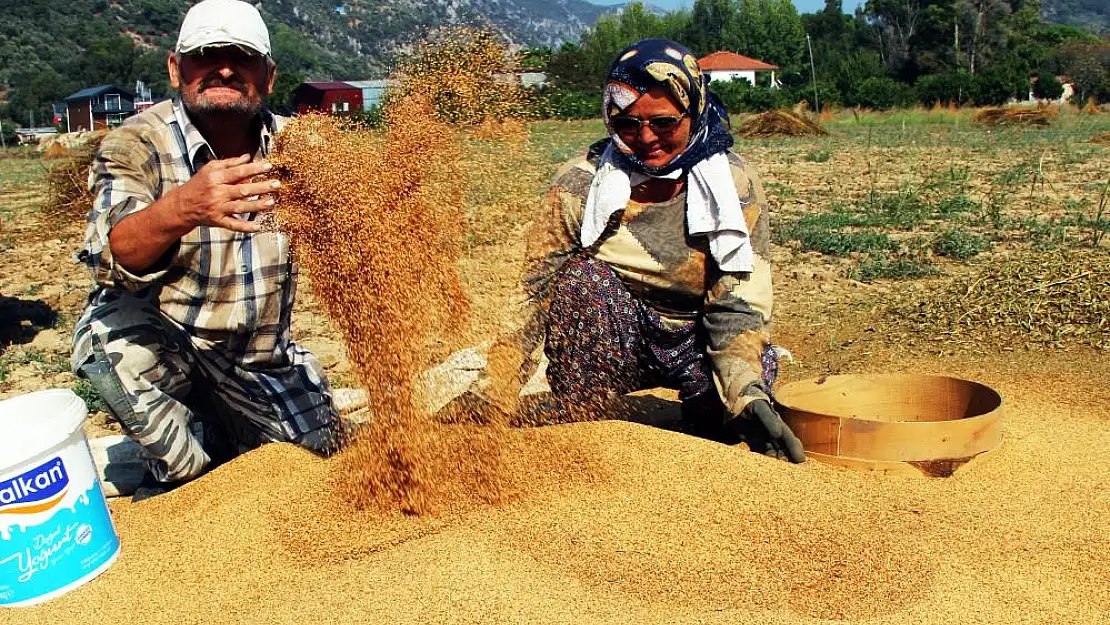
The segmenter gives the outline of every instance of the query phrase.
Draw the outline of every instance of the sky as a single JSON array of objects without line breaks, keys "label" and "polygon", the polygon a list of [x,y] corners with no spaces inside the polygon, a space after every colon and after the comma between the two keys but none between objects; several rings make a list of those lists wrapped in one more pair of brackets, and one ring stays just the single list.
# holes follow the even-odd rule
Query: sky
[{"label": "sky", "polygon": [[[676,10],[682,8],[691,8],[694,4],[693,0],[645,0],[645,3],[655,5],[666,10]],[[824,0],[792,0],[800,13],[813,13],[824,8]],[[863,4],[866,0],[843,0],[843,8],[846,13],[853,13],[856,7]],[[607,5],[624,3],[630,0],[587,0],[594,4]]]}]

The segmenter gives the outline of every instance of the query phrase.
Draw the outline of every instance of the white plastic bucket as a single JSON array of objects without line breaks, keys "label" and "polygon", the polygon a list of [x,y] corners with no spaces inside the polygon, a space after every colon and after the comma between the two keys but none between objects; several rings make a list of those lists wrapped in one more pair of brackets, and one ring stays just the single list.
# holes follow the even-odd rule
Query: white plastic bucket
[{"label": "white plastic bucket", "polygon": [[82,427],[87,411],[84,402],[70,390],[57,389],[30,393],[0,402],[0,606],[24,606],[42,602],[61,595],[89,581],[111,566],[119,553],[119,539],[112,522]]}]

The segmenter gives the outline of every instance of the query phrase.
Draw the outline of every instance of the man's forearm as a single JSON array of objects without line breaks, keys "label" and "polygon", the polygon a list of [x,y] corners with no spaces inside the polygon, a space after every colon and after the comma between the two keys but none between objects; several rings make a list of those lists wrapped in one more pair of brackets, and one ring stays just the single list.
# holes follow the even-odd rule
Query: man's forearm
[{"label": "man's forearm", "polygon": [[142,210],[125,217],[110,230],[109,241],[112,255],[116,263],[133,274],[146,273],[171,247],[192,230],[193,226],[183,220],[178,205],[178,194],[174,189],[153,204]]}]

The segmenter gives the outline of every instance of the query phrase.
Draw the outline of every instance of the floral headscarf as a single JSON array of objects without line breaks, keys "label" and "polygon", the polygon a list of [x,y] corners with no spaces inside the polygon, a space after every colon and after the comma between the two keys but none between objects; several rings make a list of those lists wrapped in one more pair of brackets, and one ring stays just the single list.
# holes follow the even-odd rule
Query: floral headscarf
[{"label": "floral headscarf", "polygon": [[[680,169],[687,172],[697,163],[732,146],[733,139],[727,127],[727,113],[715,96],[708,91],[706,78],[698,66],[695,57],[683,45],[664,39],[644,39],[622,51],[612,65],[605,85],[603,99],[603,118],[615,149],[614,154],[622,167],[651,176],[666,176]],[[660,168],[645,165],[612,129],[610,120],[624,111],[643,95],[655,87],[663,87],[671,94],[691,120],[691,135],[685,151]]]}]

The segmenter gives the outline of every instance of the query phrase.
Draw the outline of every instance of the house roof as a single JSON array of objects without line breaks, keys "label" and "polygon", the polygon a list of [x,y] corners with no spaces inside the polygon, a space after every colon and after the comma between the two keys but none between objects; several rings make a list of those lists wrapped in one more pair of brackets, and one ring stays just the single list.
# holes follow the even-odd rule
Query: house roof
[{"label": "house roof", "polygon": [[86,88],[72,94],[64,99],[65,102],[90,98],[98,96],[108,92],[117,92],[131,96],[135,95],[131,91],[121,88],[113,84],[107,84],[94,87]]},{"label": "house roof", "polygon": [[325,81],[323,82],[303,82],[297,89],[309,88],[319,91],[330,91],[345,90],[360,89],[346,82],[340,81]]},{"label": "house roof", "polygon": [[362,89],[384,89],[391,85],[394,81],[381,79],[377,80],[368,80],[346,81],[345,84]]},{"label": "house roof", "polygon": [[728,51],[717,51],[698,60],[699,67],[704,71],[724,70],[725,71],[776,70],[780,67],[765,62]]}]

